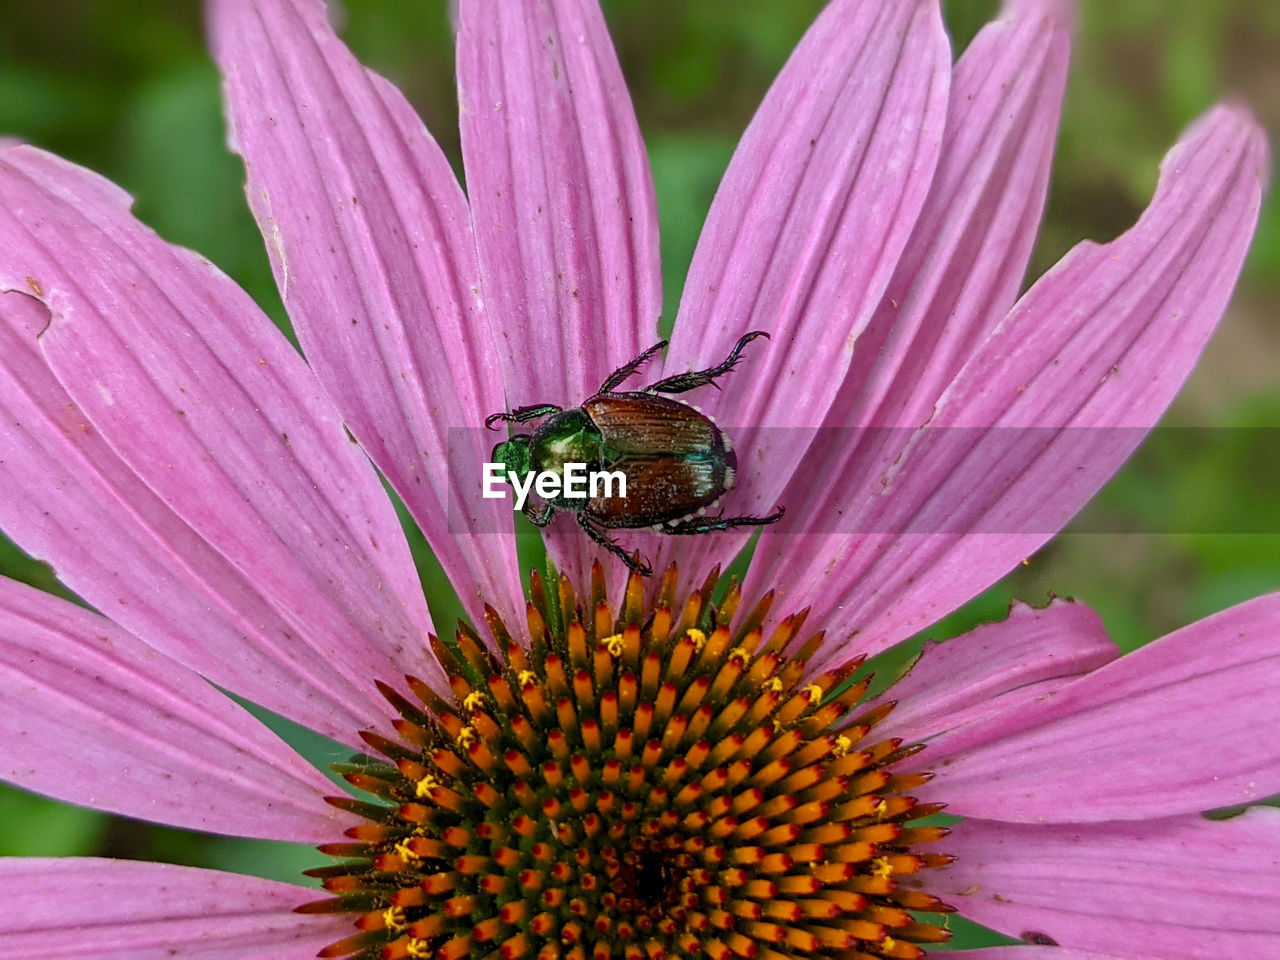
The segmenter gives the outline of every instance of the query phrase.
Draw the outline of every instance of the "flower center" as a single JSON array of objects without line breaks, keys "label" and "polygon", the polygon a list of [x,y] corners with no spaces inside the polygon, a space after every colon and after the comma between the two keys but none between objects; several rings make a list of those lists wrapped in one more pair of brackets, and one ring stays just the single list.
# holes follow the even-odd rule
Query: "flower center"
[{"label": "flower center", "polygon": [[790,659],[783,653],[803,624],[804,614],[783,619],[766,642],[762,630],[771,594],[734,627],[740,596],[735,586],[718,607],[709,602],[716,574],[677,608],[675,569],[668,570],[652,608],[644,604],[645,582],[633,574],[616,616],[597,566],[585,604],[563,576],[550,592],[535,574],[528,611],[529,643],[520,645],[493,611],[487,617],[499,658],[464,624],[451,648],[432,637],[433,648],[451,677],[452,703],[415,678],[406,678],[417,702],[379,685],[398,713],[399,743],[367,732],[364,740],[391,762],[369,759],[340,768],[349,782],[384,802],[331,798],[330,802],[370,821],[347,831],[348,841],[319,848],[343,861],[312,872],[335,897],[305,906],[303,912],[355,912],[358,933],[326,948],[323,957],[460,959],[466,957],[658,960],[662,958],[921,957],[920,944],[945,941],[948,931],[913,914],[951,909],[918,887],[920,870],[945,866],[951,858],[915,850],[946,835],[945,828],[912,823],[941,809],[905,796],[929,775],[892,773],[894,764],[922,749],[872,735],[892,705],[847,716],[865,694],[870,678],[847,684],[856,664],[806,680],[805,665],[823,640],[816,634]]}]

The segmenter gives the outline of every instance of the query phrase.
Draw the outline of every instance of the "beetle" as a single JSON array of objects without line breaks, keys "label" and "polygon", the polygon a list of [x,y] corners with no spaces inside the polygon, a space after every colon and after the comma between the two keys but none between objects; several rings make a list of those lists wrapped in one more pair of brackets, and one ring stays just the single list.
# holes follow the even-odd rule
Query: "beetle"
[{"label": "beetle", "polygon": [[494,446],[491,458],[517,477],[527,477],[530,472],[562,472],[566,463],[585,463],[589,471],[618,471],[624,475],[626,496],[549,497],[540,509],[526,501],[522,511],[536,526],[547,526],[556,510],[573,511],[585,534],[636,571],[649,576],[649,564],[632,555],[604,532],[609,529],[648,527],[659,533],[690,535],[772,523],[783,517],[783,506],[766,517],[706,515],[734,485],[737,460],[728,436],[692,405],[667,397],[711,384],[734,368],[746,344],[768,333],[754,330],[740,338],[724,362],[708,369],[666,377],[635,392],[620,392],[616,389],[668,343],[663,339],[611,374],[595,394],[578,407],[567,410],[553,404],[527,405],[489,416],[484,423],[492,430],[498,421],[520,424],[540,421],[529,435],[516,435]]}]

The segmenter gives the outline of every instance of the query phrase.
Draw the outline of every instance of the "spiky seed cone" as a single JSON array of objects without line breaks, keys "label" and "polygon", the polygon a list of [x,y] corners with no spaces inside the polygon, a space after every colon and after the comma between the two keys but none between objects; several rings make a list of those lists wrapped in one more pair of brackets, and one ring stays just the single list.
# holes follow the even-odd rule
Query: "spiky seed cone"
[{"label": "spiky seed cone", "polygon": [[355,912],[357,933],[323,950],[324,957],[397,958],[599,958],[914,958],[949,933],[913,914],[951,909],[919,888],[918,872],[950,863],[950,858],[916,849],[946,835],[945,828],[912,824],[941,807],[918,805],[905,793],[929,779],[927,774],[894,774],[893,765],[921,749],[872,735],[886,708],[848,717],[866,691],[867,680],[843,687],[856,664],[805,682],[805,664],[823,640],[816,634],[790,659],[785,653],[804,622],[804,613],[783,619],[765,643],[762,631],[771,595],[733,627],[737,588],[716,609],[709,601],[718,570],[678,608],[676,568],[668,570],[653,608],[646,610],[644,580],[631,575],[618,614],[609,606],[601,569],[594,568],[589,598],[579,598],[565,577],[549,592],[535,574],[527,614],[528,643],[518,643],[492,610],[487,617],[499,658],[465,625],[451,648],[432,638],[435,653],[447,669],[455,698],[448,702],[415,678],[406,678],[413,699],[379,685],[398,714],[399,743],[368,733],[365,741],[387,760],[364,759],[341,769],[350,783],[381,798],[377,804],[332,797],[330,802],[370,821],[347,831],[348,840],[319,848],[342,862],[314,871],[334,897],[298,908],[306,912]]}]

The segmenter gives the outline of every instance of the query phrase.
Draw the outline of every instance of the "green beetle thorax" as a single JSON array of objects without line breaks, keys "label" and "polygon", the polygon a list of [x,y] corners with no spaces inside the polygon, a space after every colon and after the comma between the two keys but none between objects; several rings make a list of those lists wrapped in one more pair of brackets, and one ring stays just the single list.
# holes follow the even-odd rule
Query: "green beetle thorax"
[{"label": "green beetle thorax", "polygon": [[494,447],[491,454],[492,461],[503,464],[506,472],[522,478],[532,470],[532,459],[530,439],[524,436],[517,436],[507,441],[501,442]]},{"label": "green beetle thorax", "polygon": [[532,442],[531,459],[535,469],[560,473],[566,463],[596,464],[601,458],[602,437],[600,432],[586,415],[577,409],[561,414],[536,432]]}]

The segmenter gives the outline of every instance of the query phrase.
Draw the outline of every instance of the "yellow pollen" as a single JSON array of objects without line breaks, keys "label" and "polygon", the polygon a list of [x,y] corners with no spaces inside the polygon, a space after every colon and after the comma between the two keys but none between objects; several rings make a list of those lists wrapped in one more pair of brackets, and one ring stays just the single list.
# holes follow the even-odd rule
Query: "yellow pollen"
[{"label": "yellow pollen", "polygon": [[382,915],[383,920],[387,928],[397,932],[405,928],[406,924],[406,919],[404,909],[400,907],[393,907],[384,911]]},{"label": "yellow pollen", "polygon": [[775,676],[768,679],[762,684],[764,690],[772,692],[780,692],[783,688],[783,684],[780,678]]},{"label": "yellow pollen", "polygon": [[729,662],[735,662],[743,666],[749,664],[751,657],[749,652],[744,648],[739,646],[732,649],[728,655]]},{"label": "yellow pollen", "polygon": [[460,745],[467,746],[476,741],[476,732],[471,726],[464,726],[459,732],[456,738],[456,742]]},{"label": "yellow pollen", "polygon": [[876,815],[883,817],[889,808],[886,800],[881,799],[875,808]]},{"label": "yellow pollen", "polygon": [[877,857],[872,862],[871,870],[874,875],[883,878],[888,878],[894,873],[893,868],[887,857]]},{"label": "yellow pollen", "polygon": [[896,941],[890,936],[886,935],[881,944],[881,948],[886,951],[893,950],[896,946]]},{"label": "yellow pollen", "polygon": [[428,798],[432,789],[441,785],[435,777],[427,775],[418,781],[415,787],[415,794],[420,799]]},{"label": "yellow pollen", "polygon": [[706,643],[707,638],[704,632],[696,628],[691,628],[686,634],[686,638],[692,642],[696,651],[701,651]]},{"label": "yellow pollen", "polygon": [[839,734],[836,738],[832,748],[832,754],[837,758],[847,755],[853,744],[849,737]]},{"label": "yellow pollen", "polygon": [[822,687],[815,683],[806,686],[802,689],[807,695],[810,702],[815,704],[821,701],[824,692]]},{"label": "yellow pollen", "polygon": [[622,655],[624,648],[623,636],[619,632],[612,635],[601,640],[600,644],[606,648],[612,656],[616,658]]},{"label": "yellow pollen", "polygon": [[432,956],[434,952],[429,941],[421,939],[411,939],[406,947],[407,954],[411,957],[423,960]]},{"label": "yellow pollen", "polygon": [[531,685],[537,685],[539,681],[537,674],[531,670],[523,670],[518,673],[517,678],[522,689]]},{"label": "yellow pollen", "polygon": [[479,709],[484,705],[486,698],[483,692],[476,690],[468,694],[463,701],[463,707],[468,711],[473,712]]}]

